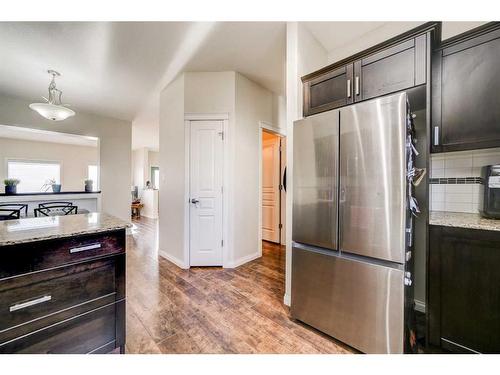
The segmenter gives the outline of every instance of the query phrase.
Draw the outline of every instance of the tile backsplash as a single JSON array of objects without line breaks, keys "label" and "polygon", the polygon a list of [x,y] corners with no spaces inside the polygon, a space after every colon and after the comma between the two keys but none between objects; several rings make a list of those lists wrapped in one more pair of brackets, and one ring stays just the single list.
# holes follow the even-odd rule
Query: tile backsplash
[{"label": "tile backsplash", "polygon": [[479,198],[482,191],[482,186],[479,179],[475,178],[480,176],[482,166],[494,164],[500,164],[500,148],[487,149],[457,152],[435,154],[431,154],[430,167],[431,168],[430,175],[430,209],[436,211],[447,211],[458,212],[477,213],[479,208]]}]

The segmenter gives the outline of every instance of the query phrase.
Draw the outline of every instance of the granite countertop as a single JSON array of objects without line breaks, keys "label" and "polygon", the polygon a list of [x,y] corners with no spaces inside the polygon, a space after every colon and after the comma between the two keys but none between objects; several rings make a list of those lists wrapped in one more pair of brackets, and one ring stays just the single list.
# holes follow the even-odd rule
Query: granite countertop
[{"label": "granite countertop", "polygon": [[432,225],[473,229],[496,231],[500,231],[500,220],[482,218],[479,214],[473,213],[458,213],[454,212],[432,211],[431,210],[429,218],[429,224]]},{"label": "granite countertop", "polygon": [[127,228],[130,224],[113,216],[103,213],[96,213],[92,213],[62,216],[31,218],[25,218],[14,220],[0,221],[0,246],[31,242],[50,239],[69,237],[76,235],[95,233]]}]

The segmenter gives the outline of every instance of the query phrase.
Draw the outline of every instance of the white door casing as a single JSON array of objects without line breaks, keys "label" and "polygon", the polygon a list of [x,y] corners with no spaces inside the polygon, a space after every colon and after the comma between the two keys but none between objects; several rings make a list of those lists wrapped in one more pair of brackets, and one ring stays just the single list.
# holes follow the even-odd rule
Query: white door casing
[{"label": "white door casing", "polygon": [[189,249],[190,266],[223,266],[223,260],[222,243],[223,235],[223,121],[190,121],[190,171],[189,176],[190,180],[189,239]]},{"label": "white door casing", "polygon": [[280,191],[279,187],[281,178],[280,173],[281,169],[280,162],[280,136],[273,136],[262,141],[262,239],[265,240],[280,243],[280,231],[279,227],[280,221]]}]

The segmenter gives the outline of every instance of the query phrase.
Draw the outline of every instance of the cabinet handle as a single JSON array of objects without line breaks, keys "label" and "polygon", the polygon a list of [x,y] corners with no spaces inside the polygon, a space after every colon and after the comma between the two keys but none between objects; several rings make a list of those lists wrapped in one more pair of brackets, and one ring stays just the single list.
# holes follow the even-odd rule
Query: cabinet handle
[{"label": "cabinet handle", "polygon": [[439,144],[439,128],[440,127],[436,126],[434,128],[434,143],[433,141],[434,146],[440,145]]},{"label": "cabinet handle", "polygon": [[347,97],[350,98],[351,96],[351,81],[349,78],[347,81]]},{"label": "cabinet handle", "polygon": [[355,92],[356,96],[359,96],[360,94],[360,81],[359,76],[356,76],[355,79]]},{"label": "cabinet handle", "polygon": [[19,303],[13,304],[15,305],[10,306],[9,311],[12,312],[26,308],[32,306],[42,303],[47,302],[51,300],[51,295],[45,295],[45,296],[35,299],[25,302]]},{"label": "cabinet handle", "polygon": [[101,244],[99,243],[95,243],[97,244],[93,244],[79,247],[71,248],[70,251],[71,254],[89,250],[101,248]]}]

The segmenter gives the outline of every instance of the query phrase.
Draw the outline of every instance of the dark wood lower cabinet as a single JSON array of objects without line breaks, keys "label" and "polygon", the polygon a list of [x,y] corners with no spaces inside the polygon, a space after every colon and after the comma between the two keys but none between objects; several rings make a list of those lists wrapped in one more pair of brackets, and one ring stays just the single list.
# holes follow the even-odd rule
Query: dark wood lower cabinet
[{"label": "dark wood lower cabinet", "polygon": [[[125,343],[125,229],[104,233],[0,247],[0,353],[71,353],[75,354],[94,353],[123,352]],[[6,264],[5,260],[12,259],[13,254],[24,254],[16,257],[17,262]]]},{"label": "dark wood lower cabinet", "polygon": [[437,226],[431,226],[429,239],[428,288],[428,345],[459,353],[500,353],[500,232]]}]

